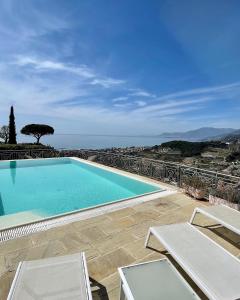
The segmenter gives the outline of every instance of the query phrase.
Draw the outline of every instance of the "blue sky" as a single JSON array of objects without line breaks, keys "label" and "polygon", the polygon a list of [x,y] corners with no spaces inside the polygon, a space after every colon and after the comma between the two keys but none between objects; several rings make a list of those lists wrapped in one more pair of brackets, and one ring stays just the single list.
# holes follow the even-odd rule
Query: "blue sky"
[{"label": "blue sky", "polygon": [[18,129],[28,123],[38,122],[53,125],[58,133],[113,134],[156,134],[166,131],[187,130],[207,126],[240,128],[240,2],[229,0],[176,1],[132,0],[101,0],[63,0],[31,0],[0,0],[0,125],[7,123],[10,105],[14,105]]}]

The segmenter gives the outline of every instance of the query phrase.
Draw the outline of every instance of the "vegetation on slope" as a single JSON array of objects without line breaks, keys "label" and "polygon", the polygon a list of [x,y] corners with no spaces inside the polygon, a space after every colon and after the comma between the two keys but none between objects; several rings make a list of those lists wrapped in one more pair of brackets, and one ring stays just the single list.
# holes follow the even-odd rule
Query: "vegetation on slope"
[{"label": "vegetation on slope", "polygon": [[52,147],[41,144],[24,143],[12,144],[8,144],[0,143],[0,151],[3,150],[24,150],[41,149],[53,149]]},{"label": "vegetation on slope", "polygon": [[199,155],[205,150],[210,147],[215,148],[226,148],[226,144],[219,141],[199,142],[180,141],[176,140],[177,141],[172,141],[164,143],[161,144],[160,148],[167,148],[180,150],[182,154],[182,156],[192,156]]}]

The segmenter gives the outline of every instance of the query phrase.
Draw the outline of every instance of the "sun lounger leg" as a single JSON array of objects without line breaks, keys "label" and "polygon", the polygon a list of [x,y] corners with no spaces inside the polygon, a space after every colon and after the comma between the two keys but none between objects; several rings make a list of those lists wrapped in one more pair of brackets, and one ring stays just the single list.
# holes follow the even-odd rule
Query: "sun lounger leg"
[{"label": "sun lounger leg", "polygon": [[198,209],[196,208],[195,208],[192,215],[190,220],[190,224],[193,224],[194,219],[197,213],[198,213]]},{"label": "sun lounger leg", "polygon": [[122,284],[121,282],[120,293],[120,300],[126,300],[125,294],[123,288]]},{"label": "sun lounger leg", "polygon": [[148,244],[151,234],[152,234],[151,229],[149,229],[145,243],[145,248],[149,247],[148,246]]}]

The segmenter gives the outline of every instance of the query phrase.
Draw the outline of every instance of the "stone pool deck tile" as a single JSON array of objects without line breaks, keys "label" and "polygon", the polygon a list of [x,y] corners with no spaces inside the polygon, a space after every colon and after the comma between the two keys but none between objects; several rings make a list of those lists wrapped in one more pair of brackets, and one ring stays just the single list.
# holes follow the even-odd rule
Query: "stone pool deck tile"
[{"label": "stone pool deck tile", "polygon": [[5,263],[5,257],[2,255],[0,255],[0,279],[2,275],[3,276],[7,271],[7,269]]},{"label": "stone pool deck tile", "polygon": [[74,250],[77,249],[83,249],[83,251],[90,250],[91,248],[91,247],[90,243],[84,241],[84,239],[82,239],[81,235],[77,233],[70,232],[66,234],[60,239],[59,240],[68,251]]},{"label": "stone pool deck tile", "polygon": [[103,232],[107,234],[107,235],[116,234],[119,232],[120,232],[125,229],[129,228],[137,223],[130,217],[132,216],[128,216],[126,217],[122,217],[124,218],[117,219],[114,221],[112,220],[106,223],[100,225],[100,227],[103,231]]},{"label": "stone pool deck tile", "polygon": [[7,299],[7,296],[11,286],[12,281],[14,277],[14,272],[10,272],[12,273],[5,273],[2,277],[1,275],[0,281],[1,279],[0,290],[0,299],[3,300]]},{"label": "stone pool deck tile", "polygon": [[134,207],[130,207],[126,208],[108,213],[108,217],[112,219],[113,220],[119,219],[125,217],[133,215],[136,211],[135,211]]},{"label": "stone pool deck tile", "polygon": [[[123,246],[123,250],[124,248],[131,256],[135,258],[135,260],[142,259],[142,258],[147,256],[151,254],[152,252],[153,251],[149,249],[144,247],[145,239],[146,238],[141,238],[133,242],[131,242]],[[153,248],[153,244],[151,244],[152,246]],[[157,246],[159,246],[158,244]]]},{"label": "stone pool deck tile", "polygon": [[119,248],[104,255],[95,259],[91,260],[88,264],[89,273],[91,277],[98,281],[110,275],[115,272],[116,272],[117,268],[126,265],[133,263],[136,260],[129,253],[122,248]]},{"label": "stone pool deck tile", "polygon": [[106,239],[107,238],[107,234],[104,233],[99,226],[92,226],[88,228],[86,228],[84,229],[79,231],[79,235],[83,235],[88,241],[89,243],[97,241]]},{"label": "stone pool deck tile", "polygon": [[102,254],[108,253],[119,248],[123,245],[127,243],[132,242],[137,239],[134,235],[130,230],[123,230],[123,231],[116,234],[109,235],[107,239],[100,241],[93,242],[92,245],[94,247]]},{"label": "stone pool deck tile", "polygon": [[30,247],[32,246],[32,242],[30,237],[22,237],[22,238],[15,240],[11,240],[7,242],[1,243],[0,244],[0,255],[3,255],[8,253],[12,251],[18,250]]},{"label": "stone pool deck tile", "polygon": [[157,221],[159,217],[159,212],[157,211],[151,210],[153,211],[139,211],[132,215],[131,214],[131,219],[133,219],[136,224],[138,224],[144,222],[154,220],[152,221],[156,220]]},{"label": "stone pool deck tile", "polygon": [[90,218],[82,221],[71,223],[73,224],[69,224],[67,230],[69,227],[69,225],[74,228],[80,230],[84,229],[85,228],[89,228],[91,226],[99,226],[99,224],[103,224],[108,222],[109,220],[113,220],[107,215],[109,214],[105,214],[103,215],[96,216],[92,218]]},{"label": "stone pool deck tile", "polygon": [[[189,221],[194,208],[197,206],[208,205],[208,203],[194,200],[180,192],[175,193],[177,194],[171,195],[123,209],[88,219],[76,222],[42,232],[37,233],[0,244],[0,299],[5,300],[6,298],[18,264],[22,260],[28,260],[39,259],[47,257],[71,254],[76,252],[85,251],[89,273],[92,283],[93,299],[109,300],[114,299],[119,299],[119,285],[120,281],[117,268],[123,266],[158,259],[164,256],[159,251],[165,250],[155,238],[150,239],[150,246],[158,251],[145,249],[144,244],[147,233],[150,226]],[[237,246],[237,236],[223,228],[218,228],[210,230],[202,228],[202,226],[214,224],[211,220],[198,214],[195,221],[199,229],[204,231],[209,236],[238,257],[240,245]]]}]

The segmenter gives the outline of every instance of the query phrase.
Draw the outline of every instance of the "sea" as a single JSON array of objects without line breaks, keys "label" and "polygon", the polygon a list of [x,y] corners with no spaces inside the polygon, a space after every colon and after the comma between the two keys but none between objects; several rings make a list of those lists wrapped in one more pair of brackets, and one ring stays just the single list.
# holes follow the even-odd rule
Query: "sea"
[{"label": "sea", "polygon": [[[164,142],[171,140],[173,138],[162,138],[154,136],[125,136],[103,135],[93,135],[71,134],[55,134],[51,136],[45,136],[39,141],[44,144],[52,146],[57,149],[102,149],[116,147],[146,146],[150,146],[159,145]],[[32,137],[28,137],[18,134],[17,138],[19,142],[33,142],[36,140]]]}]

